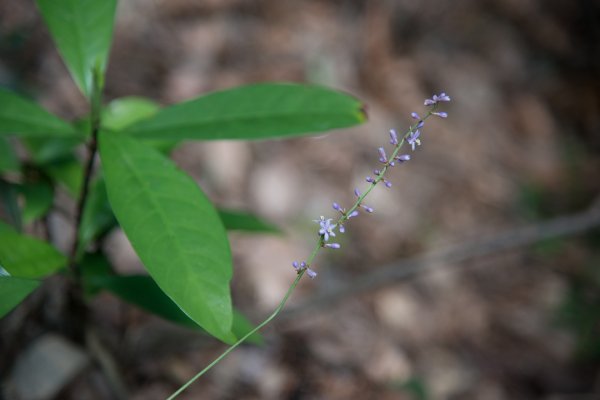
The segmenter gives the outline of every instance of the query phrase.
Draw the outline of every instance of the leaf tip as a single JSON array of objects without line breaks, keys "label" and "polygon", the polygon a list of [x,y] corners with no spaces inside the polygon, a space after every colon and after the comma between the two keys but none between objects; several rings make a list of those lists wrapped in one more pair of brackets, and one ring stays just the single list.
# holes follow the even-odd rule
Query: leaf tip
[{"label": "leaf tip", "polygon": [[368,106],[365,104],[361,103],[358,110],[358,117],[360,121],[360,122],[364,122],[368,120]]}]

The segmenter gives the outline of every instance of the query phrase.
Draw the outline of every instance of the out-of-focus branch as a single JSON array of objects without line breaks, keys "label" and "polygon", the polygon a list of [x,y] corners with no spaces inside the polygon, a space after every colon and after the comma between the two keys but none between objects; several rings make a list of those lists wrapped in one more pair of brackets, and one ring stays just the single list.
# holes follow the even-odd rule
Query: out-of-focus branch
[{"label": "out-of-focus branch", "polygon": [[285,319],[306,311],[326,307],[352,296],[386,287],[411,278],[420,273],[437,269],[444,265],[461,263],[469,260],[536,243],[544,240],[574,235],[596,227],[600,226],[600,196],[587,211],[571,215],[563,216],[521,228],[506,231],[487,238],[478,239],[426,253],[420,256],[382,266],[374,271],[356,278],[349,282],[343,284],[329,292],[315,295],[305,302],[296,307],[290,309],[281,315],[279,319]]}]

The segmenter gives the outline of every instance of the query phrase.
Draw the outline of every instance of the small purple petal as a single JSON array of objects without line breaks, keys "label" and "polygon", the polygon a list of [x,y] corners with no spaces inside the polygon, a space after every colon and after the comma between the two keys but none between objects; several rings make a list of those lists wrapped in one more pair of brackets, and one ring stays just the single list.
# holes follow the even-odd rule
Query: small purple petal
[{"label": "small purple petal", "polygon": [[434,112],[431,114],[438,116],[442,118],[447,118],[448,114],[445,112]]},{"label": "small purple petal", "polygon": [[345,228],[343,224],[340,224],[339,227],[339,232],[341,233],[345,233]]},{"label": "small purple petal", "polygon": [[293,269],[299,270],[300,266],[297,261],[294,261],[292,264],[292,266],[295,268]]},{"label": "small purple petal", "polygon": [[451,98],[444,92],[441,93],[441,94],[437,96],[437,100],[438,102],[440,101],[447,102],[451,101]]},{"label": "small purple petal", "polygon": [[374,181],[374,179],[372,177],[368,176],[367,178],[366,176],[366,181],[369,183],[373,183]]},{"label": "small purple petal", "polygon": [[384,179],[384,183],[386,187],[390,188],[392,187],[392,183],[391,182]]},{"label": "small purple petal", "polygon": [[314,279],[317,275],[317,273],[310,268],[307,268],[306,271],[307,275],[312,279]]},{"label": "small purple petal", "polygon": [[374,211],[374,209],[370,207],[365,205],[361,205],[362,208],[366,210],[365,211],[369,213],[373,213]]},{"label": "small purple petal", "polygon": [[356,210],[353,211],[349,214],[348,214],[347,218],[349,219],[355,217],[359,215],[359,212]]},{"label": "small purple petal", "polygon": [[421,129],[424,125],[424,121],[419,121],[419,122],[416,127],[417,129]]},{"label": "small purple petal", "polygon": [[354,191],[354,193],[356,197],[360,197],[361,194],[358,188],[355,188]]},{"label": "small purple petal", "polygon": [[415,131],[410,133],[407,139],[407,141],[411,147],[414,152],[414,150],[416,145],[420,145],[420,139],[419,141],[420,131],[418,130]]},{"label": "small purple petal", "polygon": [[305,262],[301,262],[300,264],[300,268],[303,269],[307,268],[306,267],[306,263]]},{"label": "small purple petal", "polygon": [[424,101],[424,105],[427,106],[431,106],[436,104],[437,103],[433,100],[431,99],[427,99]]},{"label": "small purple petal", "polygon": [[383,147],[379,147],[378,150],[380,156],[379,161],[383,163],[386,163],[387,161],[387,157],[385,151]]},{"label": "small purple petal", "polygon": [[325,244],[324,247],[332,248],[333,249],[337,249],[341,248],[341,245],[338,243],[327,243],[329,244]]},{"label": "small purple petal", "polygon": [[410,155],[406,154],[402,154],[404,155],[395,156],[397,157],[395,158],[397,161],[403,163],[401,162],[409,161],[410,159]]},{"label": "small purple petal", "polygon": [[396,130],[392,129],[389,131],[390,137],[390,144],[395,145],[399,144],[399,143]]},{"label": "small purple petal", "polygon": [[319,220],[315,220],[315,222],[319,223],[320,227],[319,231],[318,232],[319,235],[323,236],[324,241],[328,241],[330,236],[335,236],[335,234],[333,230],[336,226],[337,225],[331,223],[332,219],[331,218],[327,219],[325,219],[322,215]]},{"label": "small purple petal", "polygon": [[377,169],[373,170],[373,173],[377,176],[379,176],[381,173],[381,171]]},{"label": "small purple petal", "polygon": [[341,208],[339,204],[335,202],[332,205],[333,209],[339,211],[341,211]]},{"label": "small purple petal", "polygon": [[417,120],[421,120],[420,116],[415,112],[412,112],[411,115],[412,118]]}]

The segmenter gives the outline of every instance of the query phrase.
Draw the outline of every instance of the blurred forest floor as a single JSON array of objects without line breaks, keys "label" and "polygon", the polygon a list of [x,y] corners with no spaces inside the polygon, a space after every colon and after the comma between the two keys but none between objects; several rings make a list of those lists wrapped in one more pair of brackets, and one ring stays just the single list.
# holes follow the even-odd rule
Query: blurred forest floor
[{"label": "blurred forest floor", "polygon": [[[405,129],[425,98],[445,90],[454,100],[445,107],[450,118],[427,123],[422,144],[411,162],[392,172],[393,189],[377,188],[369,203],[377,212],[351,221],[339,252],[322,253],[317,261],[318,279],[303,282],[288,304],[292,307],[385,265],[432,250],[586,209],[600,192],[600,4],[591,0],[465,0],[449,2],[381,1],[120,0],[107,81],[107,100],[130,95],[148,96],[164,105],[242,83],[279,80],[318,83],[350,92],[368,104],[369,121],[362,126],[322,136],[281,141],[182,143],[172,156],[219,205],[253,211],[284,229],[285,235],[231,234],[234,263],[234,302],[255,323],[272,311],[295,276],[290,261],[305,258],[312,247],[318,215],[333,215],[330,202],[351,203],[352,191],[377,164],[377,147],[386,142],[389,128]],[[573,237],[551,240],[462,263],[441,262],[434,272],[297,314],[264,330],[265,346],[245,346],[237,350],[182,395],[181,399],[480,399],[499,399],[600,399],[600,229]],[[98,335],[115,360],[129,399],[163,399],[225,349],[220,343],[147,315],[104,293],[92,302]],[[0,5],[0,83],[37,96],[47,108],[70,119],[86,114],[86,104],[68,75],[31,0],[1,0]],[[3,322],[0,343],[18,343],[1,356],[0,371],[5,382],[10,379],[12,366],[36,339],[51,329],[40,324],[26,303]],[[59,399],[112,399],[116,385],[92,364],[58,395]],[[104,244],[121,273],[144,271],[122,233],[114,232]],[[49,217],[57,247],[66,249],[72,237],[69,218],[57,212]],[[67,209],[74,207],[65,195],[59,198]]]}]

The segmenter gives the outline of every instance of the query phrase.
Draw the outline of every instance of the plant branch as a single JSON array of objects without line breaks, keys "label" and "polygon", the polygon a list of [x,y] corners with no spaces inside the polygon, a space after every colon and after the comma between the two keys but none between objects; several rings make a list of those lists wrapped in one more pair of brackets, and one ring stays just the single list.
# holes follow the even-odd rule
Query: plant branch
[{"label": "plant branch", "polygon": [[101,123],[101,100],[102,90],[101,73],[94,69],[94,82],[90,106],[90,140],[88,144],[88,157],[86,162],[81,190],[77,205],[75,220],[75,236],[69,256],[69,269],[77,285],[80,286],[81,282],[81,271],[77,264],[80,242],[80,231],[86,203],[89,194],[89,190],[97,151],[98,136]]},{"label": "plant branch", "polygon": [[91,139],[88,145],[88,157],[84,172],[82,187],[79,199],[77,204],[75,228],[75,236],[69,257],[69,267],[76,280],[79,280],[80,276],[80,270],[76,267],[76,263],[79,245],[80,245],[80,230],[85,206],[89,191],[97,149],[97,138],[99,127],[97,126],[92,126]]}]

